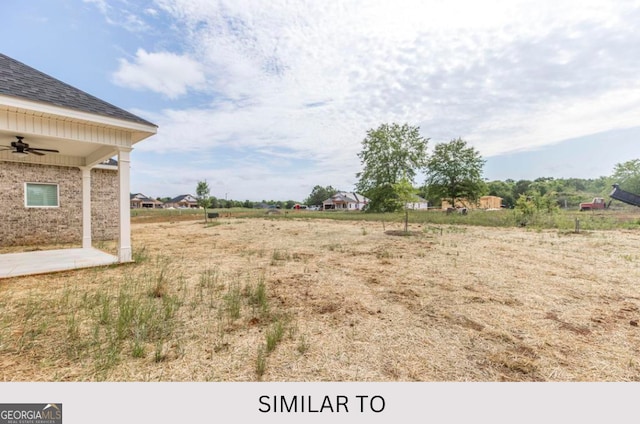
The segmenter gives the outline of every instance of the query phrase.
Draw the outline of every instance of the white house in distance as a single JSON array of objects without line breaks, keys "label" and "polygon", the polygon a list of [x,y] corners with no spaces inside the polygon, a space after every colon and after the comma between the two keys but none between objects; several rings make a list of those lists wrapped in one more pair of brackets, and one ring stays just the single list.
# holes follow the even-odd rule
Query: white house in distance
[{"label": "white house in distance", "polygon": [[190,194],[184,194],[176,197],[172,199],[165,203],[165,207],[172,208],[197,208],[199,207],[197,198]]},{"label": "white house in distance", "polygon": [[323,202],[323,210],[333,210],[356,211],[362,210],[368,203],[369,199],[360,194],[353,192],[338,192]]},{"label": "white house in distance", "polygon": [[130,205],[131,209],[150,208],[163,208],[164,204],[160,201],[156,199],[151,198],[141,193],[130,194]]},{"label": "white house in distance", "polygon": [[[45,251],[0,255],[0,277],[37,273],[95,265],[101,262],[128,262],[132,260],[130,224],[130,152],[135,144],[157,133],[156,125],[0,53],[0,191],[2,198],[0,205],[0,246],[44,245],[58,243],[81,243],[82,249],[64,249],[53,259],[55,252]],[[110,239],[119,241],[117,258],[91,247],[94,240]],[[106,161],[117,156],[117,165]],[[64,268],[64,260],[74,265]],[[37,268],[47,263],[52,265],[48,268]],[[103,259],[91,261],[96,257]]]},{"label": "white house in distance", "polygon": [[416,210],[428,210],[428,201],[425,199],[417,195],[414,195],[411,201],[406,203],[405,205],[407,209]]}]

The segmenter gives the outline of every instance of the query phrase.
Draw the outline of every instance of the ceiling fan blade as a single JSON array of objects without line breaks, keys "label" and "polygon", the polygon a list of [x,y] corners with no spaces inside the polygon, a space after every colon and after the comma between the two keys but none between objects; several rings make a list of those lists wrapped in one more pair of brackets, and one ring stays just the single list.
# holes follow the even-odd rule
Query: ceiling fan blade
[{"label": "ceiling fan blade", "polygon": [[29,150],[25,150],[25,152],[32,153],[36,155],[40,155],[41,156],[45,154],[38,151],[31,149],[27,149]]},{"label": "ceiling fan blade", "polygon": [[35,151],[39,151],[50,152],[59,153],[59,151],[57,150],[52,149],[36,148],[31,148],[31,147],[27,149],[32,152]]}]

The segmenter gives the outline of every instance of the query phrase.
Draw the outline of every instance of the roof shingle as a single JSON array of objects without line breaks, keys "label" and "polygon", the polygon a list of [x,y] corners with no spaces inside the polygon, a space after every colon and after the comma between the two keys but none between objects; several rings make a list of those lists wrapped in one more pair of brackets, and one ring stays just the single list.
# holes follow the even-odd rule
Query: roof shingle
[{"label": "roof shingle", "polygon": [[67,84],[5,55],[0,52],[0,94],[49,104],[82,112],[89,113],[146,125],[157,126],[144,119]]}]

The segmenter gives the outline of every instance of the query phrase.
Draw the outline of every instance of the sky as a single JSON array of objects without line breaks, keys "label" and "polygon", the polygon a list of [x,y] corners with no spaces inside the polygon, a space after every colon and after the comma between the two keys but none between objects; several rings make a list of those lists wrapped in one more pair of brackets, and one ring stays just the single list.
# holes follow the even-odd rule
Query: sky
[{"label": "sky", "polygon": [[194,192],[198,181],[206,180],[214,197],[238,200],[304,200],[316,184],[348,191],[354,190],[361,165],[358,155],[367,131],[388,122],[417,126],[432,147],[461,136],[486,159],[485,179],[592,178],[611,174],[615,164],[640,157],[635,141],[640,139],[640,1],[456,0],[266,0],[1,0],[0,52],[159,125],[157,134],[135,145],[132,155],[131,190],[155,197],[170,197]]}]

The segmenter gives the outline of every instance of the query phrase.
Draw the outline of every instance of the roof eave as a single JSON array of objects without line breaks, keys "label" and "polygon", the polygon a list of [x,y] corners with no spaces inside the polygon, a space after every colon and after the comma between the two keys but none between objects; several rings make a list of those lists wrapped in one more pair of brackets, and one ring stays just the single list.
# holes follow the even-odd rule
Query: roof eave
[{"label": "roof eave", "polygon": [[88,122],[95,125],[111,127],[128,130],[132,133],[132,144],[136,143],[157,133],[158,126],[149,122],[144,123],[115,118],[71,109],[12,96],[0,95],[0,109],[10,110],[13,108],[17,109],[26,114],[31,114],[41,116],[50,116],[56,119],[63,120]]}]

